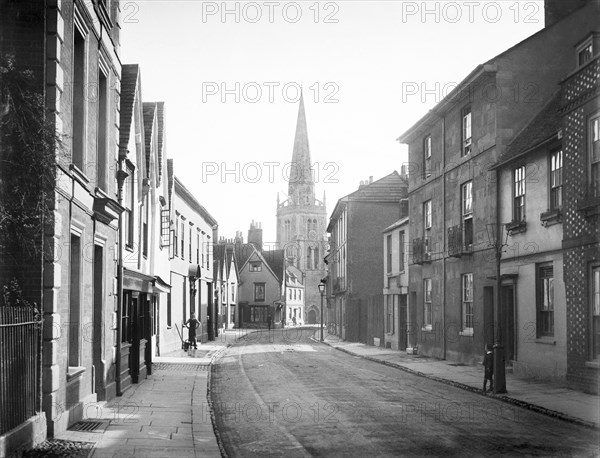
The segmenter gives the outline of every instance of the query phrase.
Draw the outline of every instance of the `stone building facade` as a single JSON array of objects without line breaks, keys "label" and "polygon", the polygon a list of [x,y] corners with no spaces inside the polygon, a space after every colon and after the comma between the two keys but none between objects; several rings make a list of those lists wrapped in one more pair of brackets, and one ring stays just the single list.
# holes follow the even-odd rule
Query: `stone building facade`
[{"label": "stone building facade", "polygon": [[3,1],[1,5],[2,55],[13,55],[16,67],[31,70],[40,95],[45,97],[45,114],[62,140],[62,148],[57,149],[57,174],[54,193],[49,196],[53,215],[45,222],[43,270],[40,262],[33,278],[43,278],[43,289],[26,287],[31,300],[43,304],[44,328],[42,379],[42,404],[49,436],[55,435],[82,418],[87,408],[98,401],[111,399],[116,393],[115,375],[117,293],[115,289],[118,218],[122,208],[117,203],[117,161],[121,64],[119,58],[119,12],[117,2],[9,2]]}]

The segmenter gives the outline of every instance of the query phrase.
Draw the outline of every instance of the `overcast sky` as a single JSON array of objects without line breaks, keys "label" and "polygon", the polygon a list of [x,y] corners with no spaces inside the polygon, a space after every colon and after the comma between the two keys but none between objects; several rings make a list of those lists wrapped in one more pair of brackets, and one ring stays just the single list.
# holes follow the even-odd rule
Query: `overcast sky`
[{"label": "overcast sky", "polygon": [[317,177],[316,191],[319,198],[326,190],[328,215],[338,199],[357,189],[359,182],[373,176],[375,180],[399,169],[407,159],[406,149],[394,140],[438,102],[448,90],[468,75],[475,67],[543,28],[543,1],[456,2],[350,1],[324,2],[227,2],[122,0],[122,62],[141,64],[143,100],[166,102],[168,156],[174,159],[175,173],[219,223],[219,234],[230,238],[240,229],[246,237],[251,220],[262,222],[265,242],[275,242],[276,195],[285,198],[298,108],[298,87],[303,86],[311,154]]}]

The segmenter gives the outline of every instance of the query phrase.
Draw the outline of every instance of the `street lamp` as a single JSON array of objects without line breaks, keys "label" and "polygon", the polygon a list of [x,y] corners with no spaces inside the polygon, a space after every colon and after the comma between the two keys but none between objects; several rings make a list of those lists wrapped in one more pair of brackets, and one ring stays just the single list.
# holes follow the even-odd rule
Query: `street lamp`
[{"label": "street lamp", "polygon": [[493,393],[506,393],[505,363],[504,356],[504,348],[502,342],[502,330],[501,323],[502,317],[500,301],[501,301],[501,259],[503,248],[507,246],[508,232],[504,243],[502,240],[502,234],[503,224],[487,224],[486,227],[489,245],[494,248],[496,265],[496,299],[494,303],[495,340],[493,350],[494,360],[494,370]]},{"label": "street lamp", "polygon": [[320,341],[322,342],[324,341],[323,334],[323,301],[325,289],[325,279],[322,279],[318,286],[319,291],[321,296],[320,320]]}]

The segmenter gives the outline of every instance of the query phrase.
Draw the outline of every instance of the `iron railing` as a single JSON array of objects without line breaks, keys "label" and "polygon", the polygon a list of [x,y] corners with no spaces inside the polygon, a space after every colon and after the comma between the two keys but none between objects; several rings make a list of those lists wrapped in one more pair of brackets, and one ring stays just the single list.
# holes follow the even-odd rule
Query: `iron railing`
[{"label": "iron railing", "polygon": [[39,393],[40,387],[40,347],[42,335],[42,320],[40,315],[34,307],[15,306],[0,307],[0,382],[0,435],[16,427],[41,410]]}]

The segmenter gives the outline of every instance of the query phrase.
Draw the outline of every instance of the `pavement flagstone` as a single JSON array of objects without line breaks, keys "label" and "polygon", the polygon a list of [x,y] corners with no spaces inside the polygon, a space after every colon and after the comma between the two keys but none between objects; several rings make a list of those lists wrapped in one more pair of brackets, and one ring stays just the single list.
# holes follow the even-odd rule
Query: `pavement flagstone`
[{"label": "pavement flagstone", "polygon": [[88,456],[92,458],[112,458],[221,457],[222,453],[214,431],[207,396],[210,365],[228,345],[232,341],[240,336],[240,331],[223,333],[213,342],[199,345],[197,350],[178,351],[159,357],[153,357],[153,373],[138,384],[134,385],[123,394],[107,403],[99,403],[92,409],[83,409],[89,416],[86,421],[102,421],[102,427],[92,432],[86,432],[70,430],[57,435],[56,440],[89,443],[93,443],[93,449]]}]

